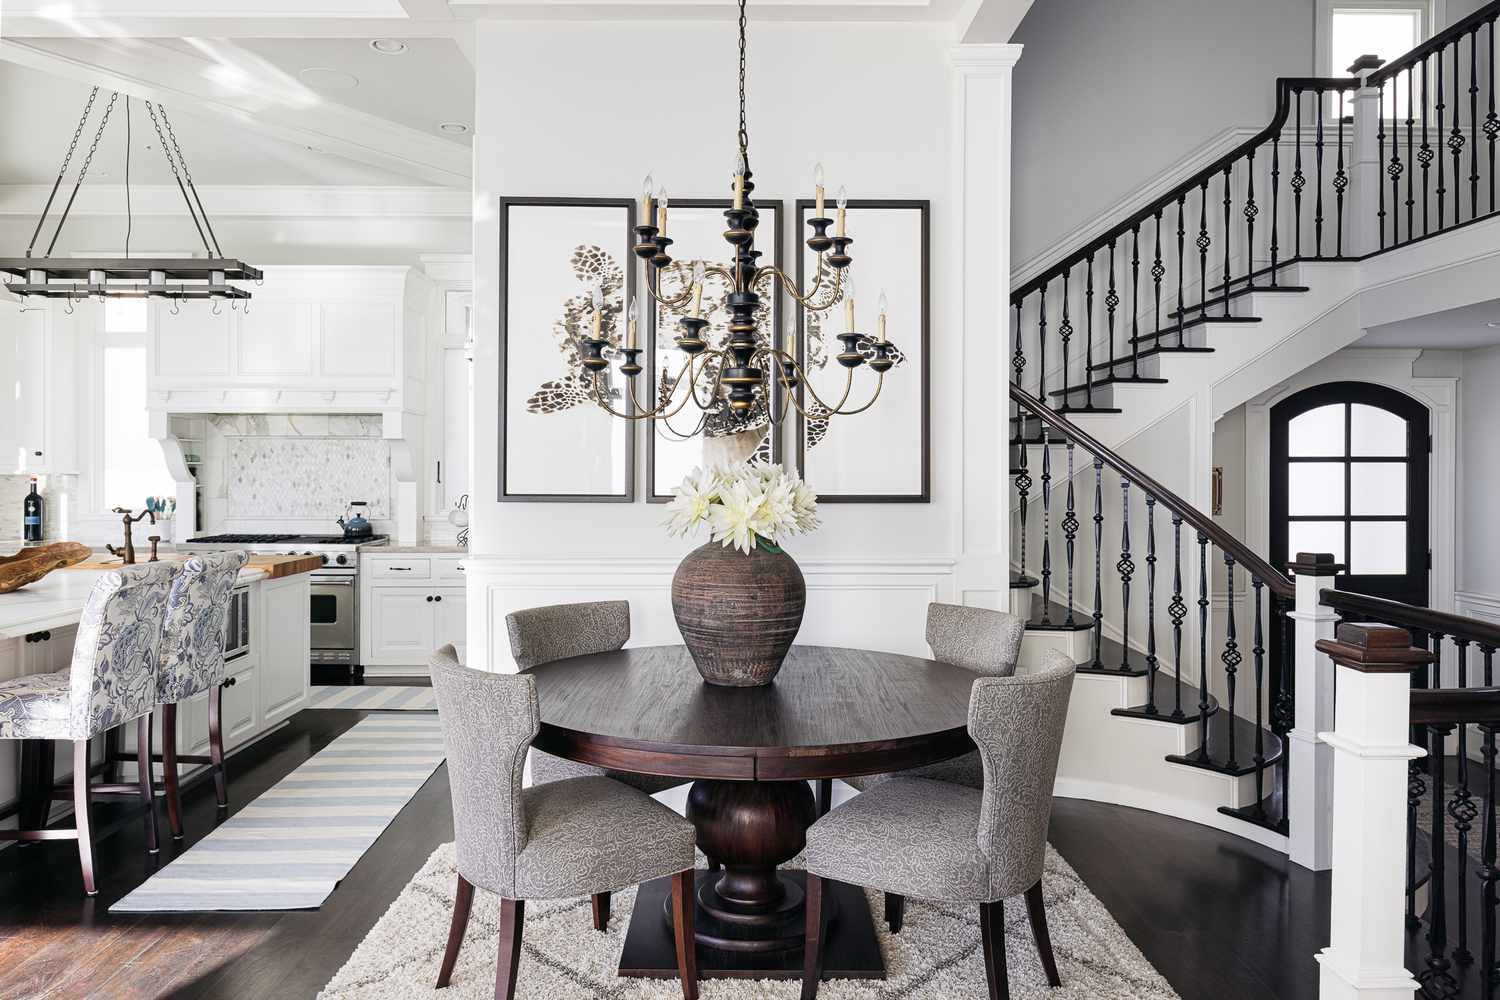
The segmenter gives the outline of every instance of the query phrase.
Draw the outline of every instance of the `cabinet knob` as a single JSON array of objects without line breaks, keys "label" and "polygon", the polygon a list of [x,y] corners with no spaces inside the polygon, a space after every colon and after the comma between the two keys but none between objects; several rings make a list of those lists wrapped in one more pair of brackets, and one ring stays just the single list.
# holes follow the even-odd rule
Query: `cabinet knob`
[{"label": "cabinet knob", "polygon": [[434,601],[441,602],[442,598],[442,596],[440,595],[436,595],[433,599]]},{"label": "cabinet knob", "polygon": [[222,684],[222,688],[228,688],[234,686],[237,682],[237,677],[228,677]]},{"label": "cabinet knob", "polygon": [[426,601],[430,603],[433,602],[434,598],[431,594],[426,596]]}]

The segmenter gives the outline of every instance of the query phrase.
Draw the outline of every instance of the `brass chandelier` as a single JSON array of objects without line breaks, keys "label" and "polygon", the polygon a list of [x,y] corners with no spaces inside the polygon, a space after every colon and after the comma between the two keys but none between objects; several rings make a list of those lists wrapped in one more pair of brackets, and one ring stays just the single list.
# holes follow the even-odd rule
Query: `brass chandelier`
[{"label": "brass chandelier", "polygon": [[[752,198],[755,187],[750,167],[746,115],[746,0],[739,0],[738,144],[732,170],[733,205],[723,213],[728,226],[723,236],[731,249],[730,264],[675,261],[670,253],[666,189],[656,191],[648,174],[640,201],[642,224],[635,226],[633,251],[645,271],[644,286],[653,302],[667,309],[690,308],[674,341],[684,358],[675,375],[665,371],[647,407],[636,394],[636,381],[642,370],[634,303],[628,303],[620,321],[626,328],[618,346],[602,333],[603,289],[594,288],[592,335],[579,338],[587,391],[599,407],[622,419],[659,421],[680,440],[710,429],[729,434],[759,426],[761,412],[772,425],[779,425],[792,407],[810,420],[861,413],[879,398],[884,376],[901,355],[886,337],[886,299],[880,295],[876,337],[856,332],[849,248],[853,241],[846,231],[847,196],[841,187],[836,198],[836,218],[827,218],[822,164],[814,169],[816,209],[805,244],[818,256],[811,285],[803,290],[779,267],[760,264],[755,239],[760,216]],[[844,386],[834,399],[824,400],[801,371],[790,336],[783,350],[771,335],[762,335],[759,315],[778,284],[805,312],[822,313],[844,302],[845,331],[836,335],[844,347],[834,358],[846,371]],[[715,349],[703,336],[710,322],[702,316],[704,283],[710,274],[727,284],[728,336],[723,346]],[[624,379],[632,410],[624,413],[610,405],[611,392],[599,383],[613,356]],[[855,370],[867,366],[877,374],[873,392],[863,403],[851,404]],[[669,423],[691,403],[701,412],[697,427],[688,432]],[[810,414],[797,394],[803,386],[820,409]]]}]

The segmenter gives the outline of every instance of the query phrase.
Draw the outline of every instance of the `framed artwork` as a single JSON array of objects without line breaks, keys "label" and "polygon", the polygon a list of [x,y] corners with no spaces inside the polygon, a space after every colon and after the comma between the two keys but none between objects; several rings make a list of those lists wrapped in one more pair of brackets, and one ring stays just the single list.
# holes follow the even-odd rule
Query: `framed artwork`
[{"label": "framed artwork", "polygon": [[[853,239],[849,272],[855,286],[856,330],[875,335],[878,299],[883,292],[888,301],[886,332],[896,349],[894,365],[885,375],[878,400],[869,409],[854,415],[825,417],[826,410],[807,390],[798,390],[801,408],[796,421],[797,469],[823,503],[930,503],[929,298],[930,201],[922,200],[850,200],[847,209],[847,231]],[[807,382],[822,400],[834,403],[843,395],[848,373],[833,358],[842,348],[835,335],[844,332],[842,303],[816,314],[797,309],[797,355]],[[855,370],[850,405],[860,405],[872,395],[877,377],[867,366]],[[816,270],[818,256],[799,241],[797,284],[804,288]],[[816,207],[810,199],[796,202],[799,234]]]},{"label": "framed artwork", "polygon": [[582,367],[579,337],[591,335],[594,288],[602,289],[601,334],[616,348],[623,337],[625,306],[634,289],[631,246],[636,204],[630,199],[554,198],[501,198],[500,203],[500,256],[499,501],[632,502],[635,495],[635,422],[609,415],[600,401],[621,412],[632,412],[630,396],[615,365],[598,375],[596,396],[594,377]]},{"label": "framed artwork", "polygon": [[[647,427],[647,497],[650,502],[668,502],[673,488],[696,466],[753,458],[782,462],[785,437],[769,419],[765,407],[757,406],[745,420],[719,414],[707,415],[690,401],[678,414],[666,420],[643,421]],[[726,224],[723,213],[733,203],[728,199],[673,199],[670,204],[668,230],[673,258],[689,269],[694,260],[728,265],[731,249],[724,239]],[[671,307],[652,300],[648,318],[648,370],[653,398],[639,400],[642,407],[659,405],[674,389],[682,401],[686,387],[677,390],[672,381],[681,371],[686,358],[675,344],[681,318],[689,314],[689,306]],[[720,275],[708,274],[705,281],[701,315],[710,321],[703,334],[712,349],[722,348],[728,338],[728,284]],[[783,202],[756,198],[755,204],[761,216],[755,245],[772,265],[782,267]],[[778,283],[764,285],[759,336],[773,335],[783,340],[783,297]],[[789,405],[777,396],[770,401],[770,408],[778,414]],[[667,278],[665,292],[670,296],[680,287],[676,278]],[[700,392],[705,392],[712,373],[699,381]]]}]

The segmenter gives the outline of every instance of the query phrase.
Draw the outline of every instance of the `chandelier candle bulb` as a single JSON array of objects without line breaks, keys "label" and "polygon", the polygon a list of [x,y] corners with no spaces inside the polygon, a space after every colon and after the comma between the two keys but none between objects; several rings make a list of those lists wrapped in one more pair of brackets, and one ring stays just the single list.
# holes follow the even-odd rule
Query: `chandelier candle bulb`
[{"label": "chandelier candle bulb", "polygon": [[878,339],[882,342],[887,341],[886,328],[886,321],[888,305],[886,294],[882,291],[879,297],[877,306],[878,314]]},{"label": "chandelier candle bulb", "polygon": [[738,210],[744,208],[745,177],[748,167],[742,154],[736,153],[732,167],[734,198],[733,207]]},{"label": "chandelier candle bulb", "polygon": [[641,217],[649,226],[653,213],[652,208],[654,180],[652,175],[648,173],[644,179],[641,200]]},{"label": "chandelier candle bulb", "polygon": [[816,208],[815,217],[823,218],[825,210],[825,203],[824,168],[820,162],[815,165],[814,172]]},{"label": "chandelier candle bulb", "polygon": [[841,186],[838,193],[837,202],[837,234],[840,238],[846,236],[846,210],[848,201],[846,188]]},{"label": "chandelier candle bulb", "polygon": [[854,333],[855,328],[855,303],[852,279],[846,282],[844,297],[846,326],[846,332]]},{"label": "chandelier candle bulb", "polygon": [[626,314],[628,318],[626,341],[625,347],[629,348],[634,348],[636,344],[637,323],[634,299],[627,304]]},{"label": "chandelier candle bulb", "polygon": [[657,223],[660,236],[665,236],[667,232],[667,224],[669,199],[666,188],[663,186],[659,192],[657,201],[659,206],[657,211],[658,219]]},{"label": "chandelier candle bulb", "polygon": [[691,315],[693,319],[701,319],[701,302],[705,272],[703,264],[700,260],[695,266],[692,274],[693,288],[692,310]]},{"label": "chandelier candle bulb", "polygon": [[603,297],[602,288],[596,286],[593,290],[591,298],[592,304],[592,324],[593,336],[596,340],[600,338],[602,318]]}]

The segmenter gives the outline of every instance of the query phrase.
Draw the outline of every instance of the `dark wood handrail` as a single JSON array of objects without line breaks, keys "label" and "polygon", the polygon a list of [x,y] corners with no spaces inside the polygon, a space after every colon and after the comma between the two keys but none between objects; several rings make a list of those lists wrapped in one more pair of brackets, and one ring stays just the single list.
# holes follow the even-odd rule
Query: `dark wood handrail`
[{"label": "dark wood handrail", "polygon": [[1402,71],[1412,67],[1426,58],[1482,25],[1500,16],[1500,0],[1495,0],[1435,35],[1406,53],[1388,62],[1367,77],[1368,86],[1376,86],[1392,78]]},{"label": "dark wood handrail", "polygon": [[1326,588],[1320,591],[1320,601],[1346,617],[1349,611],[1384,623],[1451,637],[1493,649],[1500,648],[1500,626],[1486,621],[1362,594]]},{"label": "dark wood handrail", "polygon": [[1411,723],[1421,724],[1500,723],[1500,687],[1460,689],[1415,689],[1411,691]]},{"label": "dark wood handrail", "polygon": [[1275,595],[1290,599],[1295,598],[1295,585],[1289,577],[1272,566],[1205,514],[1020,387],[1012,383],[1010,387],[1011,398],[1018,406],[1087,450],[1104,464],[1147,493],[1227,553],[1254,578],[1268,586]]},{"label": "dark wood handrail", "polygon": [[1312,90],[1320,94],[1331,91],[1356,89],[1361,82],[1356,78],[1328,77],[1281,77],[1276,81],[1276,111],[1270,124],[1253,136],[1133,214],[1128,218],[1012,291],[1010,300],[1013,307],[1021,304],[1025,297],[1059,278],[1064,273],[1127,234],[1160,211],[1200,187],[1203,182],[1221,174],[1224,170],[1280,134],[1289,115],[1291,93]]}]

